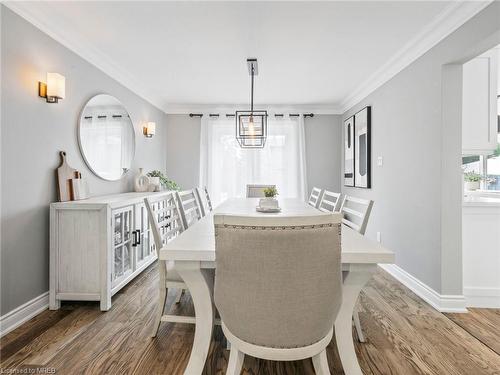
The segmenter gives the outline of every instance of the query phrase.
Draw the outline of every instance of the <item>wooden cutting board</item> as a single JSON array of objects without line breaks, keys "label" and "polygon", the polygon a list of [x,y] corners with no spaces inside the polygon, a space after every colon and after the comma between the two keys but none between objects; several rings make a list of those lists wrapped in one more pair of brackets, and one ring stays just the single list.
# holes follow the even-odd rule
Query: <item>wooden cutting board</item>
[{"label": "wooden cutting board", "polygon": [[66,151],[60,151],[61,163],[57,169],[58,197],[59,201],[63,202],[72,200],[71,194],[72,188],[71,183],[71,179],[74,178],[76,170],[68,165],[66,159]]}]

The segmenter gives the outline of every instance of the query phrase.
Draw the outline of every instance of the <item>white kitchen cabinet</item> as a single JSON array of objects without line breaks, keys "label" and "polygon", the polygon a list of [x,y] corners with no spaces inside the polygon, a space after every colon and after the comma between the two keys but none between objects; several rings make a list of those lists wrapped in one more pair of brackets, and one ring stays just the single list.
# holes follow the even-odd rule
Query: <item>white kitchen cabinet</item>
[{"label": "white kitchen cabinet", "polygon": [[105,311],[111,309],[111,297],[147,267],[157,258],[146,209],[143,198],[161,193],[124,193],[92,198],[79,201],[52,203],[50,207],[50,296],[49,307],[53,310],[60,308],[60,301],[69,300],[100,301],[101,310]]},{"label": "white kitchen cabinet", "polygon": [[494,49],[464,64],[463,69],[463,95],[462,118],[462,149],[464,155],[470,155],[491,154],[493,150],[497,147],[497,135],[498,131],[497,122],[498,59],[498,51]]}]

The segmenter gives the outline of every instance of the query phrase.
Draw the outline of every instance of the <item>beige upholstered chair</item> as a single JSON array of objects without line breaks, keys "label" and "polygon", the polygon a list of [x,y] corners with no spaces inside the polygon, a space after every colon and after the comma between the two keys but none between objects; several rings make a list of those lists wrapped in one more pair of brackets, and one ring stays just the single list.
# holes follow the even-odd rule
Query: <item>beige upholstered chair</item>
[{"label": "beige upholstered chair", "polygon": [[[184,229],[183,223],[180,216],[176,199],[174,192],[167,192],[153,197],[145,198],[145,204],[147,209],[155,244],[155,248],[158,256],[160,250],[166,243],[179,235]],[[180,322],[185,322],[194,323],[194,318],[190,321],[186,321],[186,317],[180,317],[173,315],[163,315],[169,287],[170,288],[176,288],[179,292],[176,303],[180,302],[180,298],[183,291],[188,288],[175,269],[172,261],[169,262],[158,260],[159,276],[159,295],[152,336],[155,337],[158,331],[161,321]]]},{"label": "beige upholstered chair", "polygon": [[200,204],[196,196],[195,189],[177,192],[176,193],[178,204],[179,212],[185,229],[189,228],[193,224],[199,220],[202,216],[202,212],[200,206]]},{"label": "beige upholstered chair", "polygon": [[223,332],[231,345],[230,357],[226,374],[240,374],[245,354],[264,359],[286,361],[312,357],[316,374],[329,374],[325,347],[331,342],[334,324],[342,299],[340,230],[340,214],[305,217],[276,217],[258,218],[218,215],[214,215],[216,252],[215,303],[221,316]]},{"label": "beige upholstered chair", "polygon": [[195,188],[194,191],[199,203],[201,214],[204,218],[208,213],[212,211],[212,206],[210,198],[208,191],[206,187],[204,187],[203,192],[202,190],[201,192],[199,188]]},{"label": "beige upholstered chair", "polygon": [[339,211],[341,204],[341,198],[340,200],[341,195],[340,193],[336,193],[326,190],[325,189],[317,207],[320,210],[324,212],[335,212]]},{"label": "beige upholstered chair", "polygon": [[261,198],[265,197],[264,192],[265,188],[274,188],[277,186],[275,185],[263,185],[247,184],[246,195],[247,198]]},{"label": "beige upholstered chair", "polygon": [[322,189],[315,187],[313,187],[309,199],[308,204],[316,208],[318,208],[320,201],[322,190]]},{"label": "beige upholstered chair", "polygon": [[[340,210],[343,216],[342,223],[363,235],[365,234],[367,224],[373,205],[374,201],[354,197],[346,195],[342,203]],[[365,342],[366,340],[363,333],[357,307],[356,307],[353,313],[353,318],[359,342]]]}]

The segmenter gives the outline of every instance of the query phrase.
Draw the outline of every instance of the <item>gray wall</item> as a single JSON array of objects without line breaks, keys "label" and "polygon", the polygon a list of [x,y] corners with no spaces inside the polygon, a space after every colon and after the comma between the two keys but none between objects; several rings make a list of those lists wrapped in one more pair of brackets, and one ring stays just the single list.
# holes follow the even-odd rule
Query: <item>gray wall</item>
[{"label": "gray wall", "polygon": [[341,180],[340,176],[341,166],[342,128],[341,115],[315,115],[314,117],[305,119],[306,160],[307,168],[307,179],[309,192],[314,187],[324,188],[336,192],[341,192]]},{"label": "gray wall", "polygon": [[[315,115],[314,118],[305,118],[305,128],[307,175],[308,190],[315,186],[330,189],[334,191],[340,191],[341,149],[342,134],[341,115]],[[167,174],[184,188],[198,186],[199,176],[199,165],[200,127],[201,121],[199,117],[192,118],[187,115],[167,115]]]},{"label": "gray wall", "polygon": [[[461,267],[461,181],[460,157],[461,145],[461,122],[443,111],[443,105],[461,105],[451,99],[443,96],[460,89],[461,82],[448,82],[442,86],[444,64],[460,63],[500,43],[500,3],[496,1],[385,84],[344,114],[343,120],[369,104],[372,108],[372,189],[363,189],[343,187],[343,193],[373,199],[375,203],[366,234],[375,240],[377,231],[381,232],[383,244],[396,252],[396,264],[442,294],[462,294]],[[385,159],[382,167],[376,166],[377,155]],[[460,113],[460,108],[454,108],[453,113]]]},{"label": "gray wall", "polygon": [[[165,147],[164,143],[166,115],[102,72],[37,29],[2,5],[1,26],[1,63],[2,67],[1,78],[2,109],[1,118],[1,312],[2,315],[48,290],[49,228],[49,203],[56,200],[55,169],[59,164],[58,150],[66,150],[68,157],[68,163],[89,180],[92,195],[132,191],[132,179],[138,167],[164,170],[166,163]],[[132,169],[125,178],[117,182],[108,182],[95,177],[86,166],[80,154],[77,141],[77,122],[81,108],[88,99],[98,93],[106,93],[116,96],[128,109],[136,129],[136,154]],[[46,72],[58,72],[66,76],[66,98],[58,104],[48,104],[37,96],[37,84],[39,80],[45,81]],[[148,120],[157,122],[157,135],[150,140],[142,136],[140,123]]]},{"label": "gray wall", "polygon": [[188,189],[199,185],[200,140],[201,121],[199,117],[189,117],[189,115],[167,115],[166,127],[167,147],[167,172],[168,176],[179,184],[182,189]]}]

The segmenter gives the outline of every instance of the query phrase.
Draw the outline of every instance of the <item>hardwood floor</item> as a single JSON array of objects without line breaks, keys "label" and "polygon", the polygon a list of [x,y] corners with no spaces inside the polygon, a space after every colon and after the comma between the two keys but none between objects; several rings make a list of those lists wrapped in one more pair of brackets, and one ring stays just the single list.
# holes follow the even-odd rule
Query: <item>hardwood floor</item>
[{"label": "hardwood floor", "polygon": [[[113,298],[113,308],[106,313],[99,312],[97,303],[82,303],[64,304],[59,312],[46,311],[1,339],[0,351],[1,359],[0,366],[3,371],[7,369],[49,368],[60,374],[181,374],[187,363],[194,334],[194,325],[162,323],[157,339],[149,338],[157,290],[157,270],[154,264]],[[365,288],[361,296],[360,316],[368,341],[364,344],[356,343],[356,349],[364,374],[404,375],[419,374],[500,374],[500,310],[472,309],[469,314],[442,314],[437,312],[381,269]],[[246,356],[243,374],[314,374],[311,361],[283,362],[264,361]],[[216,327],[204,374],[224,374],[228,356],[220,327]],[[343,374],[334,339],[328,348],[328,359],[332,374]],[[187,315],[193,314],[193,307],[188,293],[178,306],[174,305],[170,311]],[[172,290],[167,303],[172,304],[176,294]]]}]

